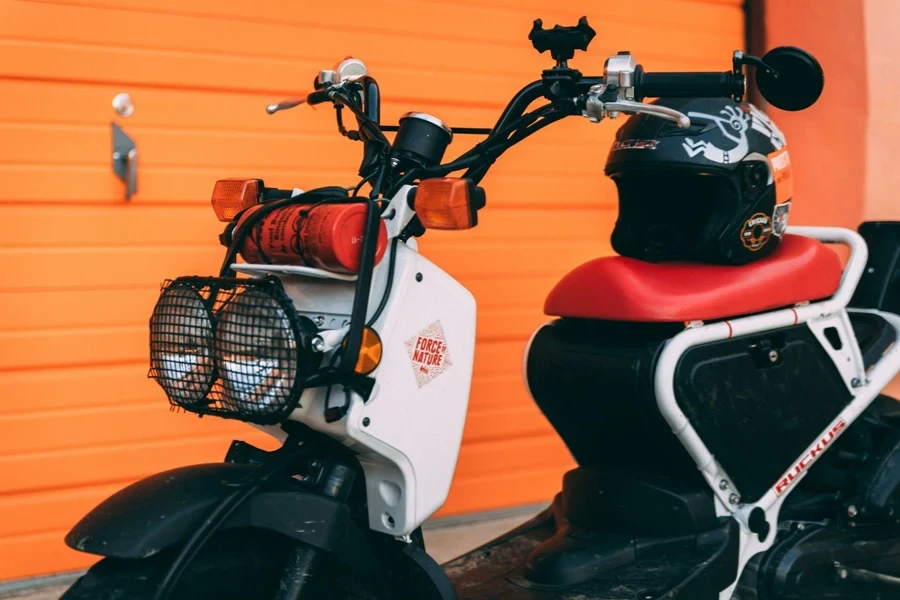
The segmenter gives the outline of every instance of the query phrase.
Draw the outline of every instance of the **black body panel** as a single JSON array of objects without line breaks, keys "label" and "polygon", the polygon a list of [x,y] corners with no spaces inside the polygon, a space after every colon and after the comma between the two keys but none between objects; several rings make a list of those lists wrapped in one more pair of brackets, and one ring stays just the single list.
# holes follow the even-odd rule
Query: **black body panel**
[{"label": "black body panel", "polygon": [[[255,469],[251,465],[216,463],[189,466],[160,473],[130,485],[107,499],[79,521],[66,537],[67,546],[80,551],[110,557],[133,559],[147,558],[165,548],[182,542],[192,534],[222,499],[247,481],[248,475]],[[309,491],[298,481],[289,476],[267,483],[224,522],[221,529],[248,527],[274,531],[311,546],[331,552],[341,561],[363,572],[378,573],[379,563],[364,532],[353,521],[347,504]]]},{"label": "black body panel", "polygon": [[530,583],[555,586],[579,584],[616,569],[629,566],[640,560],[652,559],[671,554],[689,553],[704,548],[703,537],[722,526],[716,515],[711,492],[701,481],[693,487],[679,478],[647,472],[636,467],[626,470],[608,469],[591,470],[580,468],[569,472],[564,476],[563,489],[554,502],[553,509],[556,531],[533,550],[527,557],[523,574]]},{"label": "black body panel", "polygon": [[600,529],[609,532],[641,537],[675,537],[695,534],[717,528],[720,522],[716,516],[711,492],[705,482],[698,481],[693,485],[681,478],[634,468],[626,470],[616,469],[590,469],[578,468],[565,473],[560,499],[561,507],[567,521],[577,528],[588,530]]},{"label": "black body panel", "polygon": [[866,241],[869,251],[868,262],[850,304],[853,308],[872,308],[900,315],[900,221],[882,221],[880,222],[864,222],[859,226],[858,231]]},{"label": "black body panel", "polygon": [[526,375],[530,391],[537,404],[560,435],[580,466],[591,468],[607,465],[624,467],[657,465],[660,472],[682,472],[688,477],[699,477],[695,466],[658,411],[653,388],[653,374],[657,358],[665,342],[683,328],[679,325],[622,323],[567,319],[560,319],[542,327],[532,341],[526,364]]},{"label": "black body panel", "polygon": [[891,346],[896,341],[897,333],[893,327],[881,316],[876,314],[859,312],[849,312],[849,317],[863,356],[864,365],[866,369],[874,365]]},{"label": "black body panel", "polygon": [[675,374],[675,391],[678,404],[707,446],[735,483],[746,501],[756,501],[766,492],[852,399],[832,360],[806,325],[799,325],[769,332],[720,341],[691,348],[682,356]]},{"label": "black body panel", "polygon": [[[766,492],[853,398],[828,353],[805,323],[795,326],[693,347],[682,356],[675,373],[675,393],[680,407],[741,492],[745,501],[755,501]],[[559,319],[541,328],[533,338],[525,368],[530,390],[540,409],[559,433],[580,466],[595,469],[604,467],[635,468],[677,475],[692,483],[699,477],[696,467],[659,412],[654,391],[655,364],[666,342],[684,328],[679,324],[648,324]],[[849,313],[867,368],[873,365],[896,339],[896,330],[880,316],[868,313]]]}]

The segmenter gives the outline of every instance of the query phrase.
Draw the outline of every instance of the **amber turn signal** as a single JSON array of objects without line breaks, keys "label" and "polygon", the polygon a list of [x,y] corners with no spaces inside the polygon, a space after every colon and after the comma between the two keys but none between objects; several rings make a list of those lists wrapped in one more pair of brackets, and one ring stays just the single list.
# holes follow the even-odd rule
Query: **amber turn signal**
[{"label": "amber turn signal", "polygon": [[218,220],[228,223],[244,210],[260,203],[263,186],[263,181],[256,179],[224,179],[216,182],[212,195],[211,203]]},{"label": "amber turn signal", "polygon": [[410,205],[414,209],[422,224],[426,229],[455,230],[469,229],[477,225],[477,211],[485,205],[485,194],[483,189],[475,185],[473,181],[463,178],[437,178],[422,180],[411,196]]},{"label": "amber turn signal", "polygon": [[[363,375],[368,375],[378,367],[382,358],[383,349],[380,337],[375,330],[370,327],[364,327],[358,358],[353,370],[357,373]],[[346,347],[346,338],[341,347]]]}]

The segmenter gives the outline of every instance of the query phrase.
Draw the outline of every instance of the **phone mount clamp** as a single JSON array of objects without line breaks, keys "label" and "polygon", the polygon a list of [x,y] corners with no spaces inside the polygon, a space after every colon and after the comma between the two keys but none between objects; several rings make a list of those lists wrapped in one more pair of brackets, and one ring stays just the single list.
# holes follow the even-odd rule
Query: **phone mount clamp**
[{"label": "phone mount clamp", "polygon": [[583,16],[579,20],[577,26],[564,26],[556,25],[550,29],[544,29],[542,19],[536,19],[528,36],[536,50],[541,53],[549,51],[556,64],[552,69],[543,70],[542,77],[545,97],[551,100],[574,97],[577,93],[577,84],[583,75],[577,70],[569,68],[567,61],[573,57],[576,50],[586,51],[591,41],[597,33],[588,24],[587,18]]}]

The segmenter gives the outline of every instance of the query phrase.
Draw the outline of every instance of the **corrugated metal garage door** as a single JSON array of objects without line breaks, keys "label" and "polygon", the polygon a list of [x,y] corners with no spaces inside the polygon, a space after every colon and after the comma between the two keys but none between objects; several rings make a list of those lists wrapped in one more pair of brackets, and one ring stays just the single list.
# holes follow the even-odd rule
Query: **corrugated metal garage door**
[{"label": "corrugated metal garage door", "polygon": [[[146,321],[162,279],[180,274],[214,272],[222,255],[215,239],[220,228],[207,204],[213,181],[224,176],[255,176],[282,187],[353,183],[359,147],[336,136],[331,111],[302,109],[268,118],[264,105],[306,88],[314,73],[348,54],[363,58],[382,85],[386,123],[410,108],[434,113],[453,125],[491,125],[508,97],[552,63],[532,50],[526,37],[533,18],[572,24],[583,11],[540,0],[491,0],[343,2],[244,2],[237,0],[0,0],[0,359],[0,579],[85,567],[92,560],[63,547],[65,530],[96,502],[125,484],[150,473],[190,462],[219,460],[234,435],[258,443],[263,438],[242,424],[170,414],[161,392],[146,377],[147,346]],[[609,251],[608,238],[615,215],[613,188],[602,175],[603,160],[615,127],[575,120],[547,130],[508,155],[485,181],[489,204],[474,232],[426,235],[422,249],[474,291],[480,306],[476,375],[470,415],[454,487],[443,515],[548,500],[572,460],[530,401],[519,378],[524,341],[541,321],[542,298],[560,275],[581,262]],[[586,73],[600,73],[605,55],[630,48],[650,70],[724,69],[743,38],[742,0],[634,0],[627,3],[592,3],[587,16],[598,32],[590,52],[572,63]],[[141,149],[140,194],[128,203],[110,168],[111,99],[120,91],[130,92],[137,110],[121,123]],[[458,137],[456,153],[475,140]]]}]

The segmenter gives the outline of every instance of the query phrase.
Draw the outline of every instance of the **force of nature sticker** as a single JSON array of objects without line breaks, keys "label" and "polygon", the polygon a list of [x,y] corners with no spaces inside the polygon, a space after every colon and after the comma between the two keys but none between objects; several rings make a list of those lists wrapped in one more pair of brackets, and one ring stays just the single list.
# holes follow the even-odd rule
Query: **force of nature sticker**
[{"label": "force of nature sticker", "polygon": [[452,364],[443,329],[439,321],[436,321],[405,342],[419,389],[447,370]]}]

